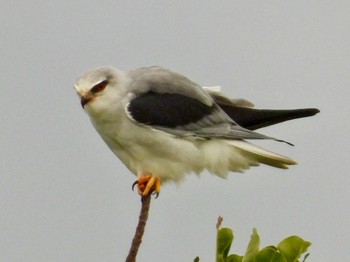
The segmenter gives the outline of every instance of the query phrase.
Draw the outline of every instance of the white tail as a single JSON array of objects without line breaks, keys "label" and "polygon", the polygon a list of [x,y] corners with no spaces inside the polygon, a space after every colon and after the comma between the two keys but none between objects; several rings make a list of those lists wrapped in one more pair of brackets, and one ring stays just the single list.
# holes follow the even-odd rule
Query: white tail
[{"label": "white tail", "polygon": [[296,164],[296,162],[290,158],[267,150],[243,140],[229,140],[231,141],[226,141],[230,144],[241,151],[241,153],[250,159],[257,161],[257,162],[276,167],[281,168],[288,168],[288,165],[292,165]]}]

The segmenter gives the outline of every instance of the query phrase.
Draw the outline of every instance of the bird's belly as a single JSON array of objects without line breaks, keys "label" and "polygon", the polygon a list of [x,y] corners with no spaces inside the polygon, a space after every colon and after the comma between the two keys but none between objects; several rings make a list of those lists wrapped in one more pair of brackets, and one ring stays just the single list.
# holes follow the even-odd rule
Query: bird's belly
[{"label": "bird's belly", "polygon": [[165,132],[150,128],[150,127],[132,124],[125,121],[122,126],[114,127],[106,127],[101,130],[97,129],[101,136],[109,147],[128,168],[135,174],[142,172],[148,172],[158,176],[164,181],[170,180],[175,182],[181,180],[185,174],[191,172],[200,173],[204,168],[204,159],[200,150],[192,138],[183,138],[174,136]]}]

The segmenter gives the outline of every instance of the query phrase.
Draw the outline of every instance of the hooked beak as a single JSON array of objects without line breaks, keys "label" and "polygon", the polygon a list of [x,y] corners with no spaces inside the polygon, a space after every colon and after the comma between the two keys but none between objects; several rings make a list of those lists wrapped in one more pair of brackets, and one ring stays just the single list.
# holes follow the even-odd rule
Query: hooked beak
[{"label": "hooked beak", "polygon": [[84,107],[87,103],[91,101],[93,99],[89,96],[82,96],[81,99],[81,105],[84,110]]}]

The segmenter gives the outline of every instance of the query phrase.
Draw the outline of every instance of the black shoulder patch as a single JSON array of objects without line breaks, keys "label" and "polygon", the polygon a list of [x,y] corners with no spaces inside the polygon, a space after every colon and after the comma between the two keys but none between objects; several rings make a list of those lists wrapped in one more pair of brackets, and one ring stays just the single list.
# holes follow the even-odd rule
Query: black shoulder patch
[{"label": "black shoulder patch", "polygon": [[196,122],[209,115],[213,112],[214,108],[206,105],[195,99],[178,94],[161,94],[152,92],[148,92],[137,97],[130,101],[128,109],[132,118],[138,122],[148,125],[150,125],[173,128],[174,127],[185,125]]}]

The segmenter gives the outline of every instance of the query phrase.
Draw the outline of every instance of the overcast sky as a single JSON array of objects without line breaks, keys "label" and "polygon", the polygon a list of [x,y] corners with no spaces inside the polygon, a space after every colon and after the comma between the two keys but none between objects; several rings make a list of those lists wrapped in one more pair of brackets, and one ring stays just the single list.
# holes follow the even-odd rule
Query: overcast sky
[{"label": "overcast sky", "polygon": [[257,228],[264,246],[277,243],[285,237],[296,234],[313,243],[307,262],[332,261],[350,261],[349,207],[350,91],[350,1],[58,1],[14,1],[2,0],[0,4],[0,50],[1,100],[0,195],[0,260],[8,262],[67,261],[72,262],[101,261],[112,262],[125,260],[134,233],[140,206],[139,196],[130,189],[135,178],[103,143],[81,107],[73,86],[76,77],[88,68],[104,65],[110,65],[126,70],[148,65],[161,65],[183,73],[201,85],[221,85],[225,93],[232,97],[244,97],[262,108],[289,108],[318,107],[322,112],[315,117],[293,121],[258,131],[294,143],[295,147],[273,141],[260,143],[269,149],[294,158],[299,164],[286,171],[263,166],[253,168],[242,174],[231,174],[226,181],[204,172],[199,178],[192,174],[180,185],[169,184],[164,186],[158,199],[152,201],[149,221],[137,261],[192,261],[197,255],[204,261],[215,261],[215,224],[218,215],[224,216],[223,225],[234,229],[235,239],[231,252],[243,254],[253,227]]}]

